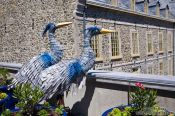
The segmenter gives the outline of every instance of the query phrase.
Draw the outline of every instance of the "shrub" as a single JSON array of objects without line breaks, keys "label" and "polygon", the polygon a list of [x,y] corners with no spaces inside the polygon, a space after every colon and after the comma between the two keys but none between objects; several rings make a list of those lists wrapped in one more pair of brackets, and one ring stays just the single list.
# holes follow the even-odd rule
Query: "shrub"
[{"label": "shrub", "polygon": [[34,107],[39,101],[44,94],[43,93],[39,88],[39,87],[32,88],[30,84],[21,84],[17,86],[16,87],[13,92],[14,93],[14,97],[18,98],[19,102],[15,105],[20,108],[22,113],[26,113],[31,114],[33,113]]}]

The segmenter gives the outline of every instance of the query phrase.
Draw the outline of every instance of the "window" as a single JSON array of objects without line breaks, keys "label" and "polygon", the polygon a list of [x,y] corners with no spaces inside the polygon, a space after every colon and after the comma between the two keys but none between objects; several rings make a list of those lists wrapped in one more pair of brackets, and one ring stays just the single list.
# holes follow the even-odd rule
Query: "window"
[{"label": "window", "polygon": [[159,53],[162,53],[163,51],[163,33],[161,32],[159,32]]},{"label": "window", "polygon": [[147,53],[149,54],[153,54],[153,41],[151,32],[147,32],[147,37],[146,35],[147,39]]},{"label": "window", "polygon": [[111,33],[111,51],[112,59],[116,59],[121,57],[121,45],[119,35],[119,31],[114,31],[116,32]]},{"label": "window", "polygon": [[172,51],[173,49],[173,37],[171,32],[168,32],[168,39],[167,37],[168,41],[167,40],[168,43],[168,51]]},{"label": "window", "polygon": [[98,36],[95,36],[91,39],[90,44],[91,44],[91,48],[92,48],[95,54],[97,62],[99,60],[101,60],[100,45],[100,35],[96,35]]},{"label": "window", "polygon": [[174,59],[170,58],[168,60],[168,75],[173,75],[173,60]]},{"label": "window", "polygon": [[116,6],[118,6],[118,0],[111,0],[111,5]]},{"label": "window", "polygon": [[135,0],[131,0],[131,10],[135,11]]},{"label": "window", "polygon": [[149,1],[145,0],[144,5],[144,12],[147,13],[148,13],[148,2]]},{"label": "window", "polygon": [[164,75],[163,68],[163,61],[161,61],[163,60],[159,61],[159,75]]},{"label": "window", "polygon": [[137,31],[131,31],[131,55],[134,56],[139,56],[139,46],[138,33]]}]

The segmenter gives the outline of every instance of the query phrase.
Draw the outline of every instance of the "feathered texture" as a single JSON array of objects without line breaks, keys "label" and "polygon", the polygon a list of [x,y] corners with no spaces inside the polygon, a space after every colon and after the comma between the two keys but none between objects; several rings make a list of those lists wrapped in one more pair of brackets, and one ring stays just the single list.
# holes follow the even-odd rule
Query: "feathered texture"
[{"label": "feathered texture", "polygon": [[41,72],[50,66],[51,66],[59,62],[61,59],[63,55],[63,51],[60,44],[56,39],[54,33],[50,32],[48,34],[50,45],[51,52],[46,52],[42,53],[37,56],[33,57],[30,61],[23,65],[22,67],[15,76],[14,81],[13,79],[13,84],[15,84],[15,85],[19,83],[25,83],[27,82],[32,84],[32,86],[39,86],[36,84],[40,83],[38,81],[38,77]]},{"label": "feathered texture", "polygon": [[39,76],[39,85],[44,93],[44,98],[43,96],[42,100],[46,100],[51,98],[54,95],[61,94],[69,88],[71,84],[79,78],[83,78],[83,77],[87,71],[93,67],[95,60],[95,54],[94,54],[92,49],[90,46],[90,40],[92,36],[99,33],[98,29],[97,27],[93,28],[88,28],[86,31],[86,36],[84,42],[84,48],[83,52],[79,58],[70,60],[62,60],[58,63],[50,67],[43,71],[42,72]]},{"label": "feathered texture", "polygon": [[31,59],[29,63],[25,64],[17,74],[15,79],[14,82],[15,84],[20,83],[24,83],[28,82],[32,84],[34,86],[39,86],[44,93],[44,97],[40,101],[50,99],[54,95],[61,94],[69,88],[72,83],[80,79],[81,80],[87,71],[93,67],[95,58],[95,54],[94,54],[92,49],[90,46],[90,39],[95,35],[100,34],[100,28],[95,27],[97,26],[93,26],[86,29],[86,35],[84,41],[84,48],[83,52],[79,58],[70,60],[62,60],[58,62],[61,58],[62,54],[62,50],[59,48],[59,44],[56,41],[53,34],[49,32],[49,38],[52,52],[50,53],[44,53],[38,56]]}]

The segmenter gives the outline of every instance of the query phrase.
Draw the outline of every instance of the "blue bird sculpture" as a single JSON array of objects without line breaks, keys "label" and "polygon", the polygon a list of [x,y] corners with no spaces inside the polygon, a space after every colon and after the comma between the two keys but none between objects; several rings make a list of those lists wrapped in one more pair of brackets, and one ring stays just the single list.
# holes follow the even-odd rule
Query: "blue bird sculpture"
[{"label": "blue bird sculpture", "polygon": [[45,94],[41,101],[49,99],[56,95],[63,95],[64,91],[68,90],[68,89],[73,82],[78,78],[80,78],[84,76],[87,71],[93,67],[95,60],[95,55],[90,45],[90,41],[92,37],[99,34],[107,33],[111,33],[114,31],[105,29],[95,26],[91,26],[87,28],[86,28],[85,32],[84,47],[83,51],[80,57],[75,59],[69,60],[62,60],[56,64],[51,66],[40,73],[38,80],[39,79],[38,84],[44,93]]},{"label": "blue bird sculpture", "polygon": [[63,55],[63,51],[59,42],[56,40],[55,35],[55,30],[57,29],[65,26],[71,24],[71,22],[66,22],[62,23],[58,23],[56,26],[54,23],[51,23],[47,24],[42,34],[43,38],[45,36],[48,31],[48,35],[50,46],[51,52],[45,52],[38,55],[32,58],[32,59],[22,66],[22,67],[15,76],[15,78],[13,80],[13,85],[15,85],[21,83],[31,83],[32,86],[37,86],[38,81],[38,77],[41,72],[50,66],[55,64],[59,62],[61,59]]}]

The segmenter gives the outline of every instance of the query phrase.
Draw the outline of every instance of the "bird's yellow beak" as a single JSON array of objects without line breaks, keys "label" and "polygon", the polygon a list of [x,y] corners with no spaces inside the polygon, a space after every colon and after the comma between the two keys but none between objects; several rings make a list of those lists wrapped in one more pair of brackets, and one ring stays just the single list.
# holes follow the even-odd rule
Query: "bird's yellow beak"
[{"label": "bird's yellow beak", "polygon": [[116,31],[112,30],[102,28],[100,32],[102,34],[112,33]]},{"label": "bird's yellow beak", "polygon": [[55,26],[58,28],[59,28],[72,24],[72,22],[62,22],[64,23],[59,23]]}]

